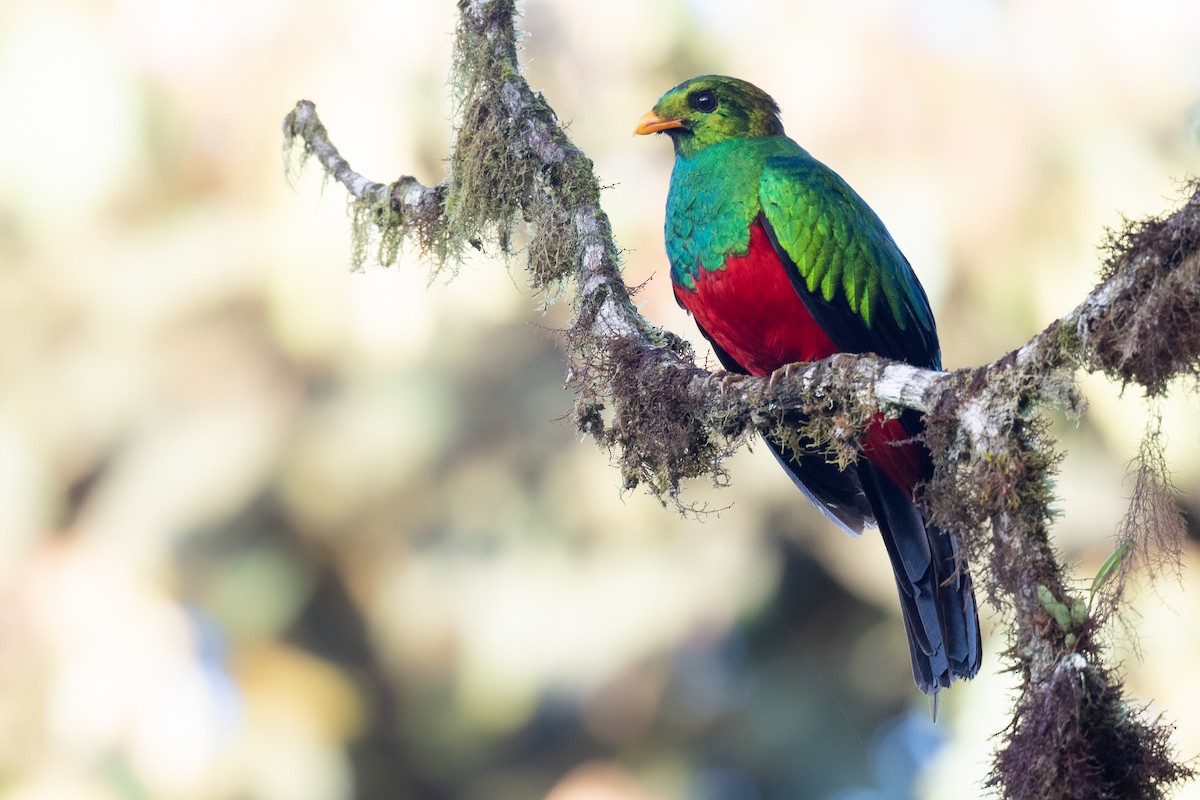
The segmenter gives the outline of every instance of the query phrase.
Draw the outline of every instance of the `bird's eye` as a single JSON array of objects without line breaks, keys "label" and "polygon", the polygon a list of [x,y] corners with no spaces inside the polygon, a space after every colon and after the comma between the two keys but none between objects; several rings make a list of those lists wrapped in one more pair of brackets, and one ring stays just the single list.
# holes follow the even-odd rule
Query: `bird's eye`
[{"label": "bird's eye", "polygon": [[718,102],[715,92],[708,90],[701,90],[690,94],[688,100],[691,107],[703,113],[710,113],[716,110]]}]

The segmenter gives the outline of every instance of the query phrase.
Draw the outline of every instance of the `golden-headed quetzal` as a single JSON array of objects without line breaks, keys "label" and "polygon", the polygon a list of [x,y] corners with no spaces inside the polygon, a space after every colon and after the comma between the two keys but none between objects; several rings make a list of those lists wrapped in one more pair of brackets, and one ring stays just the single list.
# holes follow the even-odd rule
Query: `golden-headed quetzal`
[{"label": "golden-headed quetzal", "polygon": [[[675,299],[690,313],[727,371],[766,377],[788,363],[822,359],[838,352],[875,354],[930,369],[940,369],[940,350],[929,302],[912,269],[879,218],[849,185],[784,134],[777,104],[764,92],[743,80],[707,74],[685,82],[668,91],[637,124],[636,134],[665,133],[673,142],[675,157],[665,219],[665,235]],[[854,536],[873,524],[879,528],[894,570],[917,685],[928,694],[979,671],[981,649],[977,610],[970,578],[954,538],[930,525],[914,504],[914,490],[931,476],[932,462],[919,438],[923,426],[920,414],[908,411],[890,422],[878,417],[862,432],[862,458],[841,470],[816,449],[793,450],[767,436],[767,444],[801,490],[827,517]]]}]

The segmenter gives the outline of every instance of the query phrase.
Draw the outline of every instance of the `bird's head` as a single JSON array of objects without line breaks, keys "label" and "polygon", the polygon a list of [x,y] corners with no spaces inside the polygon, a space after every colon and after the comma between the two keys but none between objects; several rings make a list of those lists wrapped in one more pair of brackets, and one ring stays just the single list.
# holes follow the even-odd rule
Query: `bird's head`
[{"label": "bird's head", "polygon": [[776,102],[759,88],[743,80],[719,75],[703,75],[684,82],[665,93],[651,110],[640,119],[635,129],[635,134],[665,133],[671,137],[677,154],[688,158],[710,145],[736,138],[782,135],[784,131]]}]

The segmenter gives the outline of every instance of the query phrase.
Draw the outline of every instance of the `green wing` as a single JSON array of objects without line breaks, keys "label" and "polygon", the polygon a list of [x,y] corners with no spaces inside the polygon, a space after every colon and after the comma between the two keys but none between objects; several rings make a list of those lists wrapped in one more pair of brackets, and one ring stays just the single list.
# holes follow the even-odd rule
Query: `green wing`
[{"label": "green wing", "polygon": [[798,294],[831,340],[844,352],[867,352],[929,368],[940,368],[940,353],[934,320],[924,291],[912,269],[876,214],[843,179],[823,164],[807,155],[767,158],[759,185],[763,222]]}]

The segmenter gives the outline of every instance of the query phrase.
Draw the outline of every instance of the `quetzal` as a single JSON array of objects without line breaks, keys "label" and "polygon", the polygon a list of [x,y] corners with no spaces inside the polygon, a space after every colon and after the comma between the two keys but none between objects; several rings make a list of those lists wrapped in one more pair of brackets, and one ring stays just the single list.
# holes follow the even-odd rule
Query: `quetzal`
[{"label": "quetzal", "polygon": [[[673,142],[675,159],[665,217],[665,237],[675,298],[692,316],[727,371],[765,377],[788,363],[818,360],[839,352],[875,354],[930,369],[940,369],[940,349],[929,301],[913,270],[876,214],[844,180],[785,135],[777,104],[765,92],[742,80],[707,74],[685,82],[668,91],[638,123],[636,134],[665,133]],[[812,446],[794,450],[768,435],[766,443],[800,489],[833,522],[853,535],[877,525],[894,570],[917,686],[929,695],[979,671],[981,648],[977,610],[971,581],[954,537],[933,527],[914,504],[914,492],[932,473],[931,457],[919,438],[923,428],[922,415],[909,411],[890,421],[877,416],[861,433],[861,458],[842,470]]]}]

